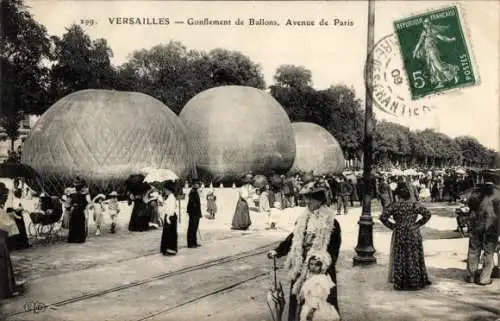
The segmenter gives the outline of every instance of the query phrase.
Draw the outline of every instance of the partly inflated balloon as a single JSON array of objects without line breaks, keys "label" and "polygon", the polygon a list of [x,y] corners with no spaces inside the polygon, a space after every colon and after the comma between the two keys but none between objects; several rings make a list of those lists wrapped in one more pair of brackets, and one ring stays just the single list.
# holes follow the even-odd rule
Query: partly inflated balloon
[{"label": "partly inflated balloon", "polygon": [[247,173],[268,175],[272,173],[286,173],[290,168],[295,157],[295,142],[293,132],[289,118],[282,106],[267,92],[252,87],[236,86],[224,86],[210,89],[202,92],[191,99],[181,111],[180,117],[186,127],[189,139],[193,149],[200,178],[215,182],[238,181]]},{"label": "partly inflated balloon", "polygon": [[185,129],[181,121],[170,109],[157,99],[141,93],[104,90],[83,90],[68,95],[58,101],[46,111],[36,123],[24,145],[22,156],[22,162],[32,167],[40,173],[49,193],[61,193],[65,186],[71,183],[77,175],[83,179],[93,192],[106,192],[121,188],[129,175],[141,173],[141,169],[147,167],[169,169],[184,179],[195,173],[195,164],[188,142]]}]

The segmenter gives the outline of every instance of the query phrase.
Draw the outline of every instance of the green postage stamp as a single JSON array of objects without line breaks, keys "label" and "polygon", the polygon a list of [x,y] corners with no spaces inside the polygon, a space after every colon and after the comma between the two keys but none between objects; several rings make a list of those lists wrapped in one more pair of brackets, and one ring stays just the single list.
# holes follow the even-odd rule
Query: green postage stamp
[{"label": "green postage stamp", "polygon": [[452,89],[476,85],[478,81],[471,55],[464,33],[460,12],[456,6],[451,6],[439,10],[433,11],[403,19],[393,22],[399,43],[403,61],[410,87],[412,101],[428,95]]}]

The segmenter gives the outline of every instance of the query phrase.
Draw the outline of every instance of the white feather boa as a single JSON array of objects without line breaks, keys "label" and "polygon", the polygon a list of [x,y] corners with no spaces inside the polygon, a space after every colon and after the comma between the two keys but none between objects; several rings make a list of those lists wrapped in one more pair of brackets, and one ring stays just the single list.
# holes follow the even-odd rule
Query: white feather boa
[{"label": "white feather boa", "polygon": [[[335,212],[327,207],[322,207],[314,214],[308,209],[302,214],[298,218],[295,225],[291,247],[284,266],[289,269],[288,277],[294,284],[292,291],[293,294],[298,294],[303,283],[307,276],[307,263],[311,254],[319,252],[327,251],[331,235],[334,229]],[[315,224],[315,226],[310,226],[309,229],[315,232],[315,236],[312,246],[304,258],[303,254],[304,238],[308,224]],[[319,220],[310,220],[312,215],[318,215]]]}]

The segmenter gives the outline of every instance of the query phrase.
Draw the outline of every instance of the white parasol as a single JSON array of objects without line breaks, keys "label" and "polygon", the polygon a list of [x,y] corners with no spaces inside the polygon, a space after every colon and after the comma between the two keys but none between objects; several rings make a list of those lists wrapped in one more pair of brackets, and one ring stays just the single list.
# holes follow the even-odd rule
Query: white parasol
[{"label": "white parasol", "polygon": [[418,172],[414,169],[407,169],[403,171],[403,175],[408,176],[418,176]]},{"label": "white parasol", "polygon": [[401,176],[403,175],[403,171],[399,170],[401,169],[394,168],[389,171],[389,175],[394,176]]},{"label": "white parasol", "polygon": [[155,182],[174,181],[179,179],[179,176],[172,171],[167,169],[146,168],[142,168],[144,169],[140,170],[146,174],[144,181],[150,183]]}]

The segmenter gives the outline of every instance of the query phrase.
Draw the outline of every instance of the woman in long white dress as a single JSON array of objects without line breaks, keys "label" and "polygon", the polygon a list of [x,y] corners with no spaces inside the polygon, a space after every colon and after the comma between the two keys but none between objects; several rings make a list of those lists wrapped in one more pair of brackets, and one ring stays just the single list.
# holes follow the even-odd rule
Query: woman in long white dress
[{"label": "woman in long white dress", "polygon": [[163,229],[162,233],[160,250],[163,255],[173,255],[177,254],[178,248],[177,216],[176,211],[176,198],[174,194],[174,190],[175,188],[173,184],[166,183],[164,188],[165,200],[160,201],[159,205],[160,215],[163,215],[164,222],[163,223]]}]

